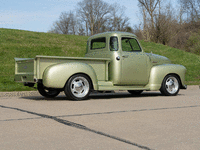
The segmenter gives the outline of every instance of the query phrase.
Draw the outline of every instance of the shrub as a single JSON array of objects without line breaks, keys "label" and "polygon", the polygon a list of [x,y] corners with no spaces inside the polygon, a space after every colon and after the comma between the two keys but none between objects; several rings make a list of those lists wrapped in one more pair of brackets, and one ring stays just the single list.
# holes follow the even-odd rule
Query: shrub
[{"label": "shrub", "polygon": [[186,51],[194,53],[200,55],[200,30],[196,33],[192,33],[188,41],[187,42],[186,47]]}]

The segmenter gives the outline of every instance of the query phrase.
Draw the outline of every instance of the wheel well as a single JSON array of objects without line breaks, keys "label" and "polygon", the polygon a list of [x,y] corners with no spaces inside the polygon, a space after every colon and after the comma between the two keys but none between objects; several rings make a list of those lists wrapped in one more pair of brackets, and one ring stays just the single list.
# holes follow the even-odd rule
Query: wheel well
[{"label": "wheel well", "polygon": [[91,80],[90,76],[84,73],[76,73],[72,75],[71,75],[66,82],[66,84],[64,85],[66,85],[69,79],[73,76],[78,74],[82,74],[88,77],[90,81],[91,85],[91,89],[93,90],[94,89],[92,80]]}]

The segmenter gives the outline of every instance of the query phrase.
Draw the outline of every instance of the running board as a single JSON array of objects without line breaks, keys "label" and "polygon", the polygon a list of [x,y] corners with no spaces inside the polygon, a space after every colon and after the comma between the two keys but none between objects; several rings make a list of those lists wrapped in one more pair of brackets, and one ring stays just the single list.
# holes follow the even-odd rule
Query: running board
[{"label": "running board", "polygon": [[151,90],[145,86],[136,86],[138,85],[134,86],[126,86],[122,85],[124,86],[113,85],[113,84],[114,83],[110,82],[99,81],[98,84],[98,89],[99,91],[103,91],[118,90]]}]

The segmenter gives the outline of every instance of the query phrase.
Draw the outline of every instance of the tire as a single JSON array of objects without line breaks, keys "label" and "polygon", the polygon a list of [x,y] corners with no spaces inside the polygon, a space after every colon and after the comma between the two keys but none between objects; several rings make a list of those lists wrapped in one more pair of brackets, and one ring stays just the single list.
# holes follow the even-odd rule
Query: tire
[{"label": "tire", "polygon": [[129,93],[133,95],[139,95],[144,91],[142,90],[128,90]]},{"label": "tire", "polygon": [[161,86],[160,91],[163,95],[168,96],[176,96],[178,93],[180,89],[180,82],[177,76],[173,75],[167,75],[164,79]]},{"label": "tire", "polygon": [[38,92],[43,96],[49,98],[53,98],[57,96],[60,92],[60,90],[48,88],[45,88],[43,84],[42,83],[38,83],[37,86]]},{"label": "tire", "polygon": [[65,94],[68,98],[72,100],[76,100],[78,101],[87,99],[91,91],[91,82],[90,80],[86,75],[82,74],[77,74],[73,76],[67,81],[67,82],[64,89]]}]

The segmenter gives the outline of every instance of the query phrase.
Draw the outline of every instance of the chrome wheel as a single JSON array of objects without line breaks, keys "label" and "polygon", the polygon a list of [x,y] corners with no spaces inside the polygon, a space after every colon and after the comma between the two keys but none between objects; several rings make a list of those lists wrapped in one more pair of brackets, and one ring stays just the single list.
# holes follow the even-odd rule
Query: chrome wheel
[{"label": "chrome wheel", "polygon": [[167,75],[164,79],[160,89],[161,93],[167,96],[174,96],[178,94],[180,87],[180,83],[179,78],[175,75]]},{"label": "chrome wheel", "polygon": [[177,79],[174,77],[169,77],[166,81],[166,90],[171,94],[173,94],[177,92],[179,88],[179,84]]},{"label": "chrome wheel", "polygon": [[77,97],[80,98],[81,98],[87,95],[89,91],[89,82],[83,77],[77,77],[73,79],[71,83],[71,86],[70,86],[72,94]]},{"label": "chrome wheel", "polygon": [[90,92],[92,85],[92,84],[88,76],[83,74],[75,74],[77,75],[72,76],[67,82],[65,86],[65,87],[64,91],[66,96],[70,99],[75,100],[82,100],[87,99],[90,93]]}]

